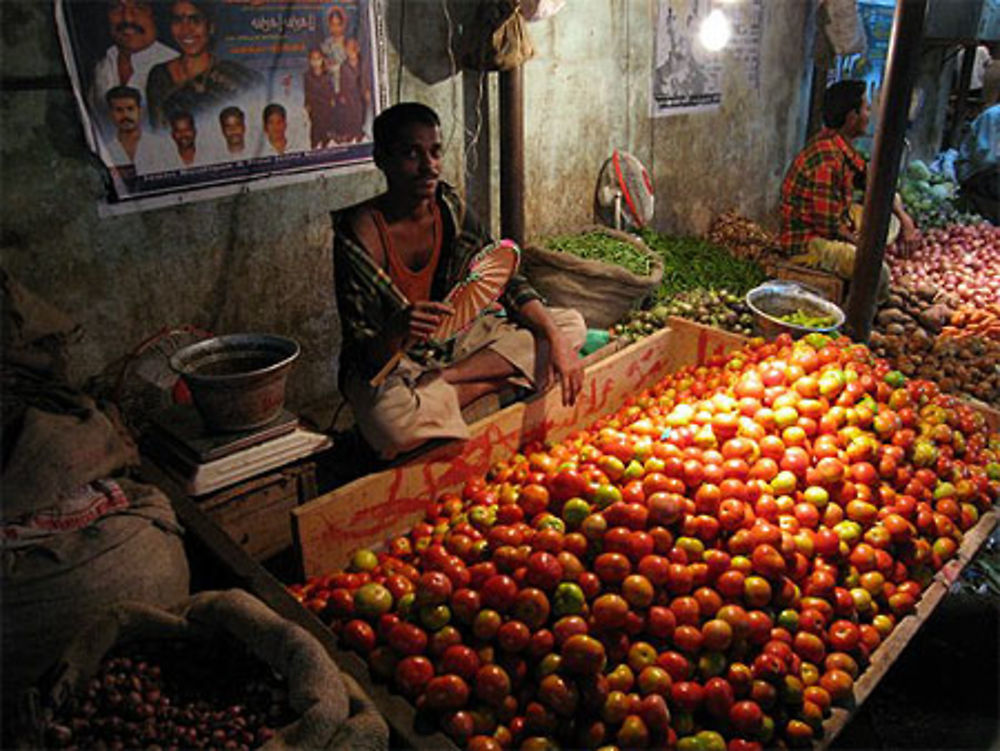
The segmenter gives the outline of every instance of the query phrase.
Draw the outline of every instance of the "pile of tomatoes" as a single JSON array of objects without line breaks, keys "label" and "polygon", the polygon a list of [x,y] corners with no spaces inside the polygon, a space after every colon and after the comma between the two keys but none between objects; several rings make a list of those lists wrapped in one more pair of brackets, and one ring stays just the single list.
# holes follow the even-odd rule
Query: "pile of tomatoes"
[{"label": "pile of tomatoes", "polygon": [[878,646],[913,609],[935,572],[956,556],[963,535],[1000,494],[1000,436],[990,436],[982,416],[925,381],[907,380],[863,346],[813,335],[794,343],[785,336],[671,375],[594,424],[557,445],[532,447],[430,504],[426,520],[376,553],[361,549],[348,569],[290,588],[303,603],[326,620],[345,645],[365,656],[373,673],[414,702],[421,720],[427,719],[469,750],[599,747],[745,750],[774,745],[806,745],[820,737],[833,705],[852,700],[853,684]]}]

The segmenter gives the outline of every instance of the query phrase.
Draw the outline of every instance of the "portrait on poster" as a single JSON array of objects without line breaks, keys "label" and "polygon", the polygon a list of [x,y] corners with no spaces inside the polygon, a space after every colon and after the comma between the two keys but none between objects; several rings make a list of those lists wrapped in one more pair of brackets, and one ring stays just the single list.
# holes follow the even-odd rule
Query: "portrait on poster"
[{"label": "portrait on poster", "polygon": [[655,61],[652,84],[652,116],[689,113],[717,107],[721,100],[720,71],[721,63],[719,56],[709,52],[698,42],[698,30],[702,21],[711,9],[708,0],[659,0],[655,44]]},{"label": "portrait on poster", "polygon": [[287,175],[356,165],[372,160],[371,121],[384,105],[384,52],[380,27],[371,0],[57,0],[55,8],[60,39],[89,145],[109,171],[112,201],[124,201],[221,185],[265,181]]}]

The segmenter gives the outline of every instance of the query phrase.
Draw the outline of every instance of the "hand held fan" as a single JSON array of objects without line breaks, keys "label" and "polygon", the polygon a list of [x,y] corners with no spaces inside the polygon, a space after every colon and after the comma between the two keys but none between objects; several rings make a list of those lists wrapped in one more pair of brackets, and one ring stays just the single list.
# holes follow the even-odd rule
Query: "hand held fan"
[{"label": "hand held fan", "polygon": [[[444,344],[468,329],[486,308],[496,302],[519,265],[520,250],[513,241],[505,239],[489,245],[477,252],[470,262],[465,277],[452,288],[442,301],[453,306],[454,313],[443,320],[428,340],[436,344]],[[404,346],[391,357],[385,365],[370,381],[371,387],[378,387],[398,363],[408,347]]]}]

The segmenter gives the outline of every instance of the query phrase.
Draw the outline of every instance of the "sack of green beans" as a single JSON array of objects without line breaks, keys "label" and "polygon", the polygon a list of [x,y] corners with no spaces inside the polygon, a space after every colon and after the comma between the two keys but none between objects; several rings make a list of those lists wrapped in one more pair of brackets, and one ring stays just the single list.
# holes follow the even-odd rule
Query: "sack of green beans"
[{"label": "sack of green beans", "polygon": [[599,226],[591,226],[577,234],[554,236],[526,246],[522,256],[522,269],[533,286],[554,306],[575,308],[582,314],[589,328],[607,328],[616,322],[631,308],[658,288],[663,274],[662,258],[650,251],[641,239],[627,233]]}]

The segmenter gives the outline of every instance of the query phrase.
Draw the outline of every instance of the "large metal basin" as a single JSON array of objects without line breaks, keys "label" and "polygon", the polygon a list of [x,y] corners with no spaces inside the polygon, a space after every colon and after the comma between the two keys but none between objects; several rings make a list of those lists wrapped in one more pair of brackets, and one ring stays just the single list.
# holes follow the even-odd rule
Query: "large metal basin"
[{"label": "large metal basin", "polygon": [[[768,339],[786,332],[797,338],[809,333],[820,332],[826,333],[834,331],[844,324],[845,316],[840,307],[801,285],[791,281],[778,280],[767,282],[749,291],[746,296],[746,301],[753,314],[757,333]],[[779,318],[801,309],[810,315],[832,317],[834,321],[832,325],[820,327],[811,327],[794,324]]]},{"label": "large metal basin", "polygon": [[184,380],[190,389],[195,405],[209,430],[220,432],[237,432],[255,429],[267,424],[278,417],[284,405],[287,376],[300,351],[299,343],[289,338],[261,332],[218,336],[185,347],[172,355],[170,365]]}]

